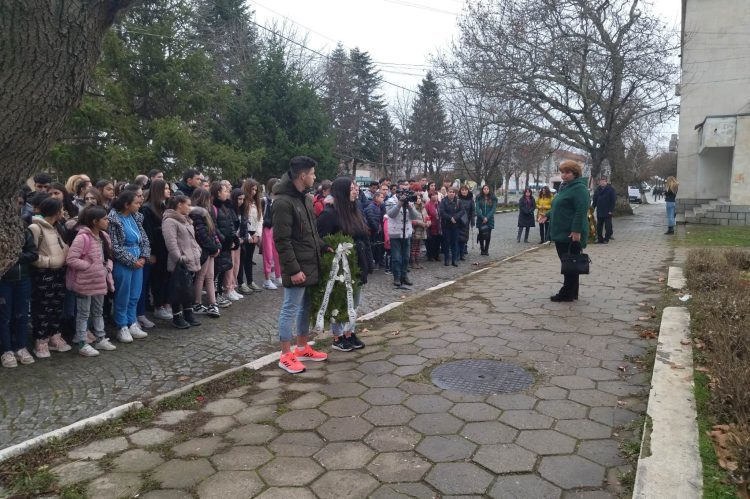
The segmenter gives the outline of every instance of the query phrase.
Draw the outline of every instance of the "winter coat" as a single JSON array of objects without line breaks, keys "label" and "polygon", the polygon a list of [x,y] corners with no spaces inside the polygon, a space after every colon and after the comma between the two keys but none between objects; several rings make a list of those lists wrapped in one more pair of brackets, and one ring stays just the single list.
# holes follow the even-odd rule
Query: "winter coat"
[{"label": "winter coat", "polygon": [[167,260],[167,252],[162,231],[162,219],[153,208],[150,203],[146,203],[141,207],[140,212],[143,216],[143,226],[148,238],[151,250],[151,254],[156,257],[157,262],[162,262]]},{"label": "winter coat", "polygon": [[30,270],[29,266],[35,262],[39,257],[34,237],[28,227],[24,231],[24,243],[22,247],[21,252],[16,263],[5,272],[0,279],[1,281],[6,283],[17,282],[30,276]]},{"label": "winter coat", "polygon": [[550,240],[557,242],[570,242],[569,234],[574,231],[581,234],[580,245],[585,248],[589,232],[588,215],[589,201],[588,179],[581,177],[561,186],[552,203],[552,207],[548,215],[550,220]]},{"label": "winter coat", "polygon": [[439,209],[439,202],[436,204],[432,204],[430,201],[425,204],[425,209],[427,213],[430,218],[431,224],[428,230],[430,236],[441,236],[441,223]]},{"label": "winter coat", "polygon": [[413,231],[412,239],[423,240],[427,238],[427,228],[425,227],[426,221],[430,220],[429,216],[424,206],[420,209],[415,206],[415,212],[417,213],[417,217],[412,221]]},{"label": "winter coat", "polygon": [[610,216],[614,211],[616,203],[616,193],[613,187],[609,184],[603,187],[597,187],[593,196],[592,205],[596,210],[597,218]]},{"label": "winter coat", "polygon": [[176,183],[176,190],[174,195],[180,194],[191,198],[195,190],[195,187],[190,186],[185,183],[185,181],[180,181]]},{"label": "winter coat", "polygon": [[284,287],[293,287],[291,276],[301,272],[305,273],[306,279],[300,286],[307,287],[318,283],[320,276],[321,254],[327,247],[318,234],[312,200],[303,192],[298,191],[287,171],[282,177],[281,181],[274,188],[275,196],[272,213],[273,237],[278,254],[282,273],[282,280]]},{"label": "winter coat", "polygon": [[[354,241],[357,256],[357,260],[360,270],[359,280],[362,284],[366,284],[368,275],[373,269],[373,261],[370,248],[369,236],[367,232],[358,232],[354,234],[345,234],[351,237]],[[327,205],[317,220],[317,229],[318,233],[321,238],[331,234],[344,233],[342,228],[338,222],[337,214],[333,205]]]},{"label": "winter coat", "polygon": [[533,197],[526,198],[524,195],[518,202],[519,211],[517,227],[521,228],[524,227],[535,227],[535,218],[534,214],[536,207],[535,201]]},{"label": "winter coat", "polygon": [[399,239],[403,238],[410,239],[413,233],[413,228],[410,221],[416,219],[418,215],[412,204],[408,203],[408,208],[405,213],[403,207],[401,206],[397,196],[391,196],[386,203],[386,214],[389,218],[388,223],[388,231],[390,239]]},{"label": "winter coat", "polygon": [[[479,196],[476,201],[475,207],[476,219],[476,226],[480,228],[485,225],[494,230],[495,225],[494,218],[498,202],[497,198],[494,194],[490,194],[490,198],[489,203],[484,196]],[[483,221],[484,218],[488,218],[486,224]]]},{"label": "winter coat", "polygon": [[139,247],[140,253],[138,257],[128,251],[124,245],[125,239],[125,230],[119,214],[113,208],[108,215],[109,224],[108,233],[110,237],[113,256],[115,262],[130,268],[134,268],[139,258],[149,259],[151,253],[149,239],[143,227],[143,216],[140,212],[132,215],[137,225],[140,232],[140,240]]},{"label": "winter coat", "polygon": [[241,210],[238,212],[233,210],[235,217],[235,225],[236,227],[235,234],[239,239],[240,242],[247,240],[248,234],[248,218],[245,214],[245,210]]},{"label": "winter coat", "polygon": [[114,291],[114,283],[111,271],[113,266],[111,259],[105,259],[103,240],[110,245],[109,236],[106,232],[99,232],[99,237],[95,236],[89,227],[79,227],[78,233],[71,246],[66,261],[67,265],[66,278],[66,288],[79,295],[86,296],[104,296],[110,291]]},{"label": "winter coat", "polygon": [[182,261],[190,272],[199,272],[201,265],[201,248],[196,240],[192,219],[185,216],[172,209],[167,209],[164,213],[162,228],[165,244],[168,253],[167,262],[167,271],[173,272],[178,261]]},{"label": "winter coat", "polygon": [[381,205],[378,205],[372,201],[367,205],[364,211],[365,219],[370,230],[370,235],[377,235],[382,233],[382,214]]},{"label": "winter coat", "polygon": [[475,205],[473,195],[470,191],[466,197],[465,197],[460,194],[456,195],[468,217],[469,224],[461,226],[459,230],[459,242],[467,242],[469,238],[470,227],[474,227],[475,223]]},{"label": "winter coat", "polygon": [[[461,224],[461,219],[465,214],[464,207],[456,195],[452,201],[446,196],[440,203],[439,210],[441,225],[443,231],[456,228],[460,228]],[[455,223],[450,220],[455,219]]]},{"label": "winter coat", "polygon": [[195,206],[191,208],[190,217],[193,222],[195,237],[198,244],[202,250],[204,258],[210,256],[215,255],[221,248],[221,243],[219,238],[215,231],[215,224],[213,233],[209,228],[207,220],[211,217],[213,219],[206,208]]},{"label": "winter coat", "polygon": [[548,197],[540,197],[536,200],[537,212],[538,217],[546,216],[550,209],[552,204],[553,196]]},{"label": "winter coat", "polygon": [[228,207],[226,202],[214,198],[212,212],[215,221],[216,231],[222,245],[222,252],[231,250],[234,245],[235,239],[235,222],[236,216],[233,210]]},{"label": "winter coat", "polygon": [[326,196],[324,196],[321,194],[316,194],[314,198],[313,207],[314,205],[314,212],[316,217],[319,217],[325,207],[325,205],[324,201]]},{"label": "winter coat", "polygon": [[38,259],[33,262],[33,265],[38,268],[49,269],[58,269],[64,267],[69,247],[65,242],[57,229],[43,218],[35,215],[29,228],[32,234],[34,243],[38,251]]}]

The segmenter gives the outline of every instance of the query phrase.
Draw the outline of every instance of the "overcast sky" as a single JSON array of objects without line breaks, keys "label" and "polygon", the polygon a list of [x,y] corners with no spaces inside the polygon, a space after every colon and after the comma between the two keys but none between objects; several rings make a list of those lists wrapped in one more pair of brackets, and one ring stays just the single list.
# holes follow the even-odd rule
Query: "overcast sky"
[{"label": "overcast sky", "polygon": [[[309,46],[327,55],[339,41],[347,48],[357,47],[369,53],[378,66],[384,79],[395,84],[412,89],[416,88],[429,67],[430,56],[446,48],[457,32],[456,22],[465,2],[461,0],[325,0],[314,2],[307,0],[263,0],[259,2],[248,0],[248,4],[255,10],[256,20],[260,25],[276,21],[295,25],[300,35],[307,33]],[[680,0],[649,0],[656,12],[672,27],[679,30]],[[399,90],[396,86],[385,84],[383,90],[391,101]]]}]

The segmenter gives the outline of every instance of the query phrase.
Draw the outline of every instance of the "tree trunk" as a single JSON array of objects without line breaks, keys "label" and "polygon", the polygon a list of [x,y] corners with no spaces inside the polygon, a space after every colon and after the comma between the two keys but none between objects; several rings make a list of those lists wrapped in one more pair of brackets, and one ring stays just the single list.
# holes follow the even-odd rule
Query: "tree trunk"
[{"label": "tree trunk", "polygon": [[16,262],[22,242],[21,224],[18,214],[17,194],[20,185],[35,172],[59,133],[68,115],[79,103],[89,74],[93,71],[100,53],[101,43],[106,30],[111,26],[118,12],[134,0],[14,0],[0,2],[0,90],[0,157],[0,168],[6,181],[0,184],[0,275]]}]

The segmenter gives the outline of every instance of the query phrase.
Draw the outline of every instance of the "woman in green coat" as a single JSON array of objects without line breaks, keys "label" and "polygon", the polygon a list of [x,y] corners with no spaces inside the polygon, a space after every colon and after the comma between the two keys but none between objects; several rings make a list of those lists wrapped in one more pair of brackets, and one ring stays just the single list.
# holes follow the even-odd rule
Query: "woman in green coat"
[{"label": "woman in green coat", "polygon": [[494,217],[497,207],[498,202],[497,198],[491,191],[489,185],[484,185],[480,194],[477,198],[476,205],[476,226],[478,229],[478,241],[480,245],[481,255],[485,256],[489,255],[488,250],[491,237],[491,232],[494,228]]},{"label": "woman in green coat", "polygon": [[[587,215],[590,202],[587,179],[582,177],[582,168],[578,163],[569,160],[562,163],[559,168],[560,173],[563,181],[556,196],[553,200],[551,210],[542,222],[550,221],[550,239],[554,241],[559,258],[565,253],[580,254],[585,247],[588,236],[588,226]],[[579,293],[579,274],[564,274],[564,283],[559,292],[550,298],[553,302],[564,302],[577,300]]]}]

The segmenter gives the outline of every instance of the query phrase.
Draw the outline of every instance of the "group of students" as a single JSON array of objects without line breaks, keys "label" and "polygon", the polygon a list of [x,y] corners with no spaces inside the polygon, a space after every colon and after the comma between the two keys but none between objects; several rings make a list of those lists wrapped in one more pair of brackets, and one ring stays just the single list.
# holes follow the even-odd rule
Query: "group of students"
[{"label": "group of students", "polygon": [[[197,315],[220,317],[220,309],[263,289],[276,289],[281,283],[280,261],[274,245],[269,213],[273,199],[261,196],[260,185],[250,178],[233,187],[227,180],[208,183],[198,170],[189,169],[174,187],[164,180],[163,172],[154,170],[127,183],[102,180],[93,185],[88,175],[72,176],[65,185],[53,182],[49,174],[41,173],[33,177],[34,189],[24,185],[19,196],[19,212],[25,225],[23,246],[16,263],[0,277],[0,360],[3,367],[14,367],[50,357],[50,352],[68,352],[75,346],[80,354],[89,358],[117,348],[105,335],[105,318],[117,327],[116,339],[124,344],[149,336],[145,330],[156,326],[146,315],[146,309],[152,307],[153,315],[181,330],[200,325]],[[262,249],[265,281],[262,288],[253,281],[253,258],[257,247]],[[34,344],[29,347],[29,320]],[[278,180],[273,178],[268,185],[269,192]]]}]

